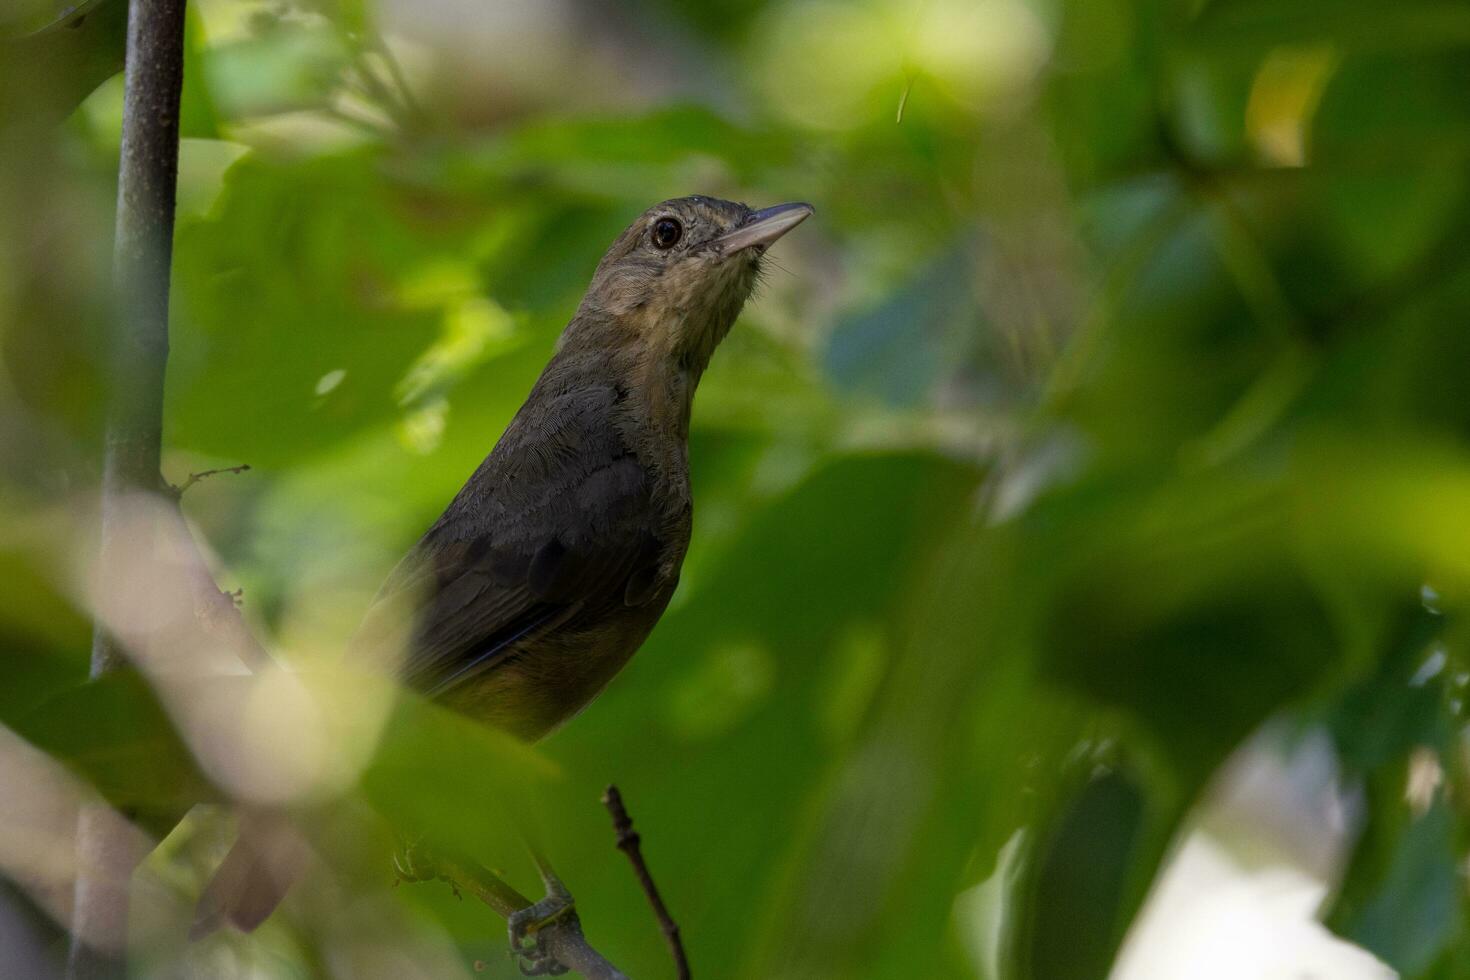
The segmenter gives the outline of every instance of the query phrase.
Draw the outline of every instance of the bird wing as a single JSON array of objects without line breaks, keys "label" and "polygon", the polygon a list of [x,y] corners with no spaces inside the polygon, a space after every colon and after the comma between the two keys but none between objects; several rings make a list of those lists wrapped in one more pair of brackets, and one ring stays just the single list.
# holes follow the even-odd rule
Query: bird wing
[{"label": "bird wing", "polygon": [[556,630],[594,622],[614,608],[646,601],[646,583],[656,579],[660,550],[655,534],[648,474],[597,409],[602,402],[582,392],[553,404],[530,425],[515,424],[440,519],[390,576],[359,632],[360,647],[381,644],[396,636],[405,648],[398,673],[405,684],[436,698],[504,663],[512,651]]}]

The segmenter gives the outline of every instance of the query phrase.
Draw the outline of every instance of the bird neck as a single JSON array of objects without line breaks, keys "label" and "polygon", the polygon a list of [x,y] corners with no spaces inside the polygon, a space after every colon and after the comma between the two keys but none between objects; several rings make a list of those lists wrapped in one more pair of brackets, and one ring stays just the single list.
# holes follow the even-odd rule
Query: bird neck
[{"label": "bird neck", "polygon": [[624,351],[621,356],[612,358],[620,398],[615,420],[624,442],[648,468],[654,480],[654,496],[673,514],[686,512],[690,502],[688,443],[693,397],[699,376],[665,357],[650,356]]},{"label": "bird neck", "polygon": [[585,386],[612,387],[618,392],[609,421],[617,428],[624,444],[647,466],[656,483],[656,495],[670,504],[671,512],[681,510],[688,502],[687,443],[695,389],[706,361],[679,357],[679,353],[649,342],[649,337],[666,336],[658,332],[636,331],[616,317],[593,315],[581,310],[564,333],[542,380],[561,390]]},{"label": "bird neck", "polygon": [[[610,315],[590,315],[584,310],[572,321],[559,343],[556,358],[589,380],[616,385],[630,418],[657,438],[687,440],[695,391],[719,339],[729,330],[691,332]],[[700,343],[691,344],[682,341],[698,336]]]},{"label": "bird neck", "polygon": [[663,356],[632,357],[622,373],[628,403],[635,418],[647,427],[655,438],[677,440],[681,445],[687,442],[692,414],[693,398],[702,370]]}]

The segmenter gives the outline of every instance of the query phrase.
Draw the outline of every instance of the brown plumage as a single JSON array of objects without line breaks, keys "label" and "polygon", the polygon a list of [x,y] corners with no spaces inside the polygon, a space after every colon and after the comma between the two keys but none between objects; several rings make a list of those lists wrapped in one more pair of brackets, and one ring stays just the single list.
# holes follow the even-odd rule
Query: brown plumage
[{"label": "brown plumage", "polygon": [[609,249],[554,355],[498,444],[388,581],[353,646],[367,656],[390,657],[397,651],[377,649],[374,638],[396,635],[389,621],[410,615],[415,623],[399,673],[407,684],[454,707],[530,741],[541,737],[593,700],[645,639],[672,596],[689,541],[692,515],[686,441],[694,392],[715,348],[731,328],[756,279],[763,247],[811,211],[803,204],[755,213],[742,204],[691,196],[658,204],[633,223]]},{"label": "brown plumage", "polygon": [[[698,196],[664,202],[646,211],[618,237],[601,261],[579,308],[558,342],[556,352],[497,444],[440,517],[392,573],[351,645],[352,655],[397,671],[406,684],[457,709],[527,740],[539,739],[589,704],[646,639],[673,595],[690,538],[692,510],[686,440],[695,387],[755,284],[764,248],[812,212],[804,203],[753,211],[744,205]],[[282,890],[238,884],[238,861],[227,894],[216,894],[217,879],[201,901],[199,923],[262,921]]]}]

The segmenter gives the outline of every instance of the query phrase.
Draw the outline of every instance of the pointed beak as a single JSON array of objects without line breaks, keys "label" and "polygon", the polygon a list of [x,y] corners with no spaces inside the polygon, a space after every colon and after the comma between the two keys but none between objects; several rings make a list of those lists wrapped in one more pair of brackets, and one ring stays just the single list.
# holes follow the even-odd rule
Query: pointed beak
[{"label": "pointed beak", "polygon": [[715,240],[715,244],[722,253],[731,254],[752,247],[765,247],[777,240],[812,214],[814,210],[810,204],[796,202],[777,205],[754,212],[738,227]]}]

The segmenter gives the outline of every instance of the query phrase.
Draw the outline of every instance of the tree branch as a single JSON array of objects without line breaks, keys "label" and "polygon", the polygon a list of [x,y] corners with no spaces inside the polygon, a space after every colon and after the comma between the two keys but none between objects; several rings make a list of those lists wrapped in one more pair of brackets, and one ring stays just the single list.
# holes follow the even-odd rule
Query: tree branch
[{"label": "tree branch", "polygon": [[632,821],[623,803],[620,792],[615,785],[609,785],[603,797],[603,802],[611,815],[617,838],[616,846],[628,856],[641,886],[653,910],[668,944],[675,963],[678,980],[689,980],[691,973],[678,926],[673,920],[658,891],[641,853],[641,837],[633,828]]},{"label": "tree branch", "polygon": [[[179,109],[183,78],[184,0],[132,0],[129,6],[124,115],[119,176],[113,275],[119,310],[112,341],[102,486],[101,527],[102,568],[122,566],[107,559],[125,546],[126,500],[132,494],[159,490],[164,377],[168,351],[168,308],[179,145]],[[143,855],[142,846],[124,821],[106,818],[105,808],[85,811],[78,825],[78,868],[67,970],[69,978],[114,977],[125,973],[129,883],[132,871]],[[121,665],[124,653],[100,623],[94,630],[90,676],[97,678]]]}]

